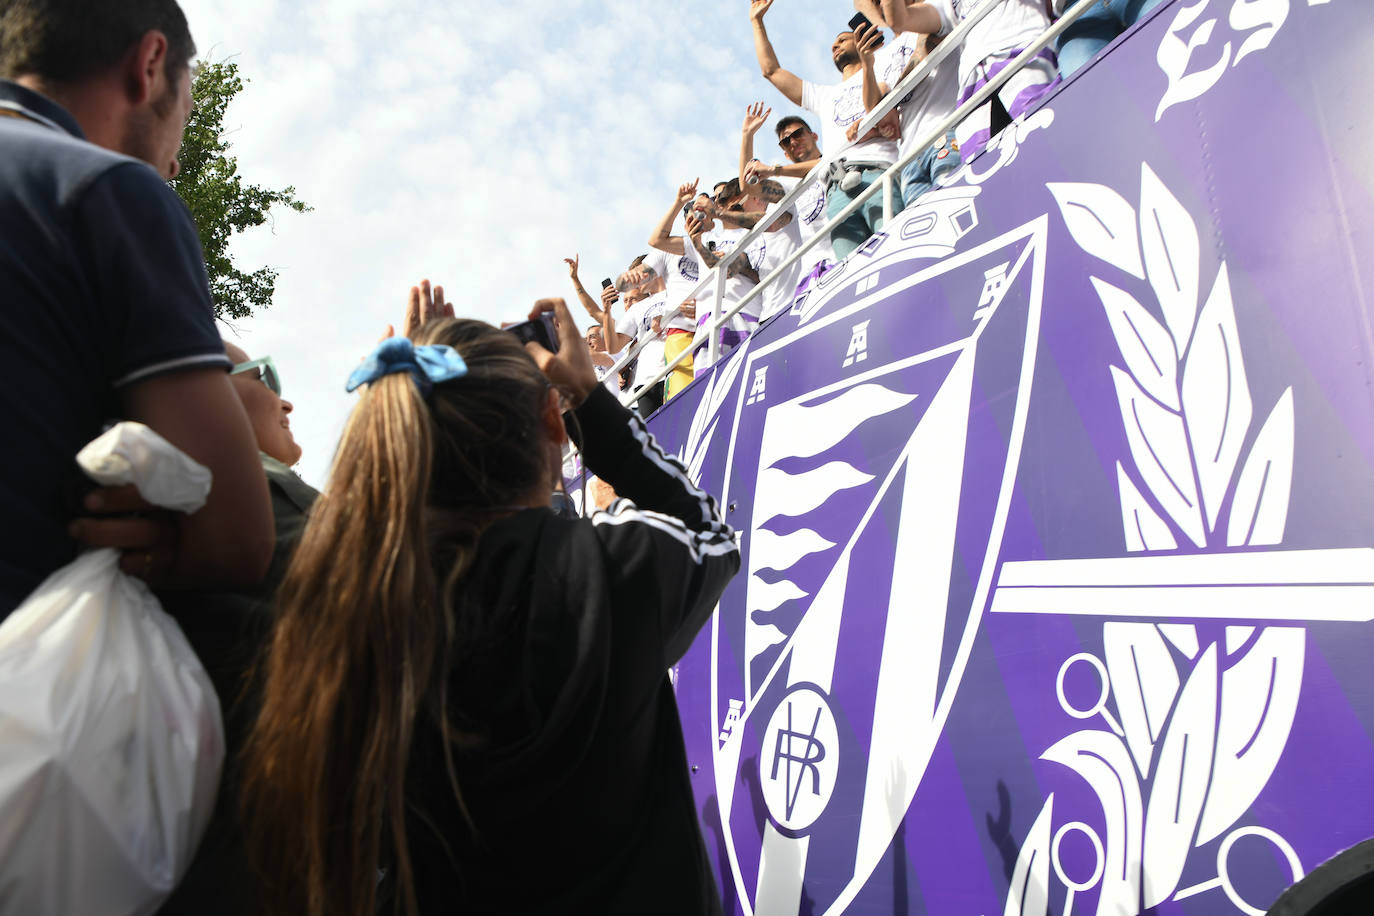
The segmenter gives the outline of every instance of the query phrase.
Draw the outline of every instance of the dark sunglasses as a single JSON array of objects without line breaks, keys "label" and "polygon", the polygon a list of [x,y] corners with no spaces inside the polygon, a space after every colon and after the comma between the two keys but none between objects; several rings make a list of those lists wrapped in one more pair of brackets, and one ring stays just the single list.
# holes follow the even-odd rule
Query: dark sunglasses
[{"label": "dark sunglasses", "polygon": [[282,392],[279,375],[271,356],[256,359],[237,364],[231,368],[230,375],[249,372],[258,369],[258,380],[280,397]]},{"label": "dark sunglasses", "polygon": [[806,128],[797,128],[797,129],[779,137],[778,143],[780,147],[785,147],[798,139],[808,132]]}]

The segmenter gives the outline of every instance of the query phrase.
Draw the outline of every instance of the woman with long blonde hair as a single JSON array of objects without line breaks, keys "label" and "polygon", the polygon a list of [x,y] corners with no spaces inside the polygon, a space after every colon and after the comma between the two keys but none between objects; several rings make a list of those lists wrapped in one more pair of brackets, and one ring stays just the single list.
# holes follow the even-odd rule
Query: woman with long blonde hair
[{"label": "woman with long blonde hair", "polygon": [[[530,318],[551,310],[565,345],[555,354],[480,322],[441,317],[406,338],[386,340],[350,381],[363,391],[343,434],[331,473],[279,592],[279,618],[263,665],[262,708],[243,761],[249,847],[274,913],[308,916],[372,916],[375,912],[628,913],[717,913],[720,903],[697,823],[674,696],[666,672],[686,650],[740,563],[734,537],[716,505],[598,381],[563,300],[540,300]],[[586,465],[624,497],[588,519],[559,519],[548,509],[565,433],[560,400],[570,409]]]}]

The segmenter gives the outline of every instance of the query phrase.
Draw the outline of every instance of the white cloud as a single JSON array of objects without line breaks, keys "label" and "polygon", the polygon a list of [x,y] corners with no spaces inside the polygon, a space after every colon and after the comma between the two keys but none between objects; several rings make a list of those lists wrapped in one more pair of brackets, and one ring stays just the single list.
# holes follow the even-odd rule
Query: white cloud
[{"label": "white cloud", "polygon": [[[580,252],[584,280],[592,289],[636,255],[682,179],[718,180],[736,169],[739,125],[746,104],[764,98],[779,118],[793,109],[762,77],[755,64],[746,3],[517,0],[497,5],[342,0],[324,7],[269,0],[182,0],[198,44],[210,58],[234,57],[248,83],[225,117],[241,170],[249,181],[277,188],[290,184],[315,208],[310,214],[278,213],[272,225],[240,237],[233,250],[241,268],[270,264],[280,272],[274,307],[238,324],[241,345],[255,355],[273,354],[296,408],[291,422],[306,453],[299,470],[311,483],[321,484],[352,398],[342,392],[343,380],[388,324],[399,321],[407,289],[424,276],[441,283],[466,314],[494,322],[520,317],[540,295],[573,296],[561,257]],[[827,48],[851,12],[845,2],[779,0],[767,19],[781,61],[801,76],[827,82],[836,78]],[[762,158],[778,158],[771,144],[759,143]]]}]

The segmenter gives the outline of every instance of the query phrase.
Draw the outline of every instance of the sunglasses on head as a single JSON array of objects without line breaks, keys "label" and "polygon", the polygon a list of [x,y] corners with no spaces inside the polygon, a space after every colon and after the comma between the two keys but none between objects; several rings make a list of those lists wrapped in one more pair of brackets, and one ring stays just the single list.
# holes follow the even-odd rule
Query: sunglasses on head
[{"label": "sunglasses on head", "polygon": [[267,356],[234,365],[231,370],[230,375],[239,374],[259,370],[258,380],[280,397],[282,392],[279,374],[271,357]]},{"label": "sunglasses on head", "polygon": [[780,147],[785,147],[804,135],[807,131],[806,128],[798,127],[798,128],[780,137],[778,142]]}]

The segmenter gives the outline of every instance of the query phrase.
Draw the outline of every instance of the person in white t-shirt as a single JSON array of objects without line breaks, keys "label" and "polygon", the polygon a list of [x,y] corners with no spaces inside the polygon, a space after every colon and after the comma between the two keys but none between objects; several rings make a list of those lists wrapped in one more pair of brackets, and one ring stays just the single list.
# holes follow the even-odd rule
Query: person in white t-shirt
[{"label": "person in white t-shirt", "polygon": [[621,388],[619,374],[611,371],[616,360],[606,349],[603,331],[600,324],[594,324],[587,329],[586,340],[593,366],[599,380],[613,393],[619,394]]},{"label": "person in white t-shirt", "polygon": [[[997,4],[967,35],[959,52],[957,105],[967,100],[1035,40],[1051,24],[1043,0],[880,0],[882,11],[893,29],[944,36],[983,3]],[[955,129],[961,153],[967,162],[985,147],[991,137],[1027,111],[1060,82],[1056,56],[1046,48],[999,88],[994,98],[971,114]]]},{"label": "person in white t-shirt", "polygon": [[[764,25],[764,17],[774,0],[751,0],[750,12],[756,53],[761,72],[788,100],[816,114],[828,165],[827,214],[831,219],[858,197],[897,160],[896,125],[884,125],[849,145],[846,130],[865,115],[862,90],[862,62],[851,31],[839,32],[831,46],[832,59],[842,78],[838,84],[824,85],[808,81],[781,67]],[[836,258],[844,259],[882,226],[884,205],[881,193],[873,195],[852,215],[831,230],[831,239]],[[900,210],[900,203],[893,194],[893,207]]]},{"label": "person in white t-shirt", "polygon": [[[665,312],[659,323],[663,334],[664,364],[672,364],[683,351],[689,351],[696,328],[696,300],[692,293],[700,277],[697,262],[685,255],[672,255],[657,249],[651,249],[648,253],[637,258],[617,280],[617,287],[626,291],[641,286],[656,286],[666,295]],[[692,357],[690,352],[670,373],[666,381],[665,398],[671,398],[692,382],[694,376]]]},{"label": "person in white t-shirt", "polygon": [[607,345],[607,339],[604,331],[605,313],[611,310],[617,299],[614,288],[603,291],[602,307],[598,308],[596,303],[580,280],[579,272],[580,256],[575,254],[572,258],[564,258],[575,291],[584,308],[596,323],[589,327],[586,334],[586,340],[598,378],[611,391],[618,394],[624,387],[623,373],[615,373],[610,371],[618,359],[620,348],[611,349]]},{"label": "person in white t-shirt", "polygon": [[[740,159],[741,174],[746,176],[740,201],[744,212],[774,219],[767,234],[759,238],[760,248],[756,263],[763,282],[793,253],[816,232],[816,226],[807,226],[806,217],[819,209],[805,194],[785,210],[778,210],[778,204],[786,194],[783,187],[775,178],[760,178],[758,161],[753,159],[753,138],[771,114],[762,101],[748,107],[742,127]],[[776,279],[770,283],[762,294],[764,301],[760,316],[761,321],[788,308],[803,291],[802,283],[823,262],[830,246],[820,241]],[[824,188],[818,182],[812,188]]]},{"label": "person in white t-shirt", "polygon": [[[946,58],[923,78],[898,105],[901,127],[900,157],[905,158],[913,146],[953,113],[956,107],[957,83],[957,58]],[[902,198],[905,206],[910,206],[923,194],[942,183],[963,164],[955,129],[951,128],[904,167],[902,174]],[[921,64],[941,39],[937,36],[903,31],[899,37],[914,48],[897,82]],[[895,85],[879,79],[874,66],[864,66],[864,101],[867,111],[877,107]],[[881,39],[881,32],[861,28],[857,32],[860,57],[874,57]]]},{"label": "person in white t-shirt", "polygon": [[[759,102],[746,112],[741,141],[741,175],[745,178],[743,186],[746,196],[769,205],[776,204],[822,160],[816,135],[802,117],[790,116],[780,119],[775,126],[781,148],[791,164],[766,165],[754,157],[754,137],[772,111]],[[819,180],[809,184],[790,209],[795,221],[791,229],[798,235],[798,245],[810,241],[826,224],[826,181]],[[798,296],[833,264],[833,250],[828,237],[812,245],[799,261],[799,281],[794,292]]]},{"label": "person in white t-shirt", "polygon": [[[757,217],[742,212],[726,213],[710,195],[697,193],[698,180],[680,186],[673,205],[655,228],[649,239],[650,246],[670,256],[686,256],[695,266],[685,269],[696,274],[696,282],[714,268],[746,232],[741,223],[752,226]],[[707,364],[702,358],[704,335],[702,328],[714,321],[716,316],[733,307],[758,281],[757,272],[747,253],[730,261],[726,278],[724,301],[715,309],[715,281],[709,282],[696,296],[697,337],[694,348],[693,371],[698,375],[705,371]],[[721,328],[722,354],[740,343],[757,323],[761,303],[756,296],[747,309],[734,316],[728,326]],[[680,208],[687,213],[684,235],[671,235]],[[717,225],[717,220],[730,225]]]}]

